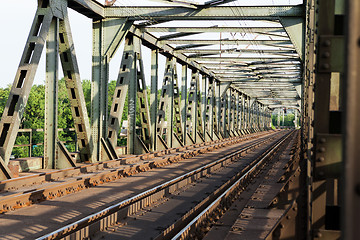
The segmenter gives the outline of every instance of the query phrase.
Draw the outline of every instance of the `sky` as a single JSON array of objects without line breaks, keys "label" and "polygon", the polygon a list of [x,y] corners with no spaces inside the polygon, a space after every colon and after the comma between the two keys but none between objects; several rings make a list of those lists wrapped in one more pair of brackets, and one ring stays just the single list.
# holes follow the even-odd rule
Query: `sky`
[{"label": "sky", "polygon": [[[0,28],[2,32],[0,40],[0,46],[2,46],[2,54],[0,54],[0,74],[1,78],[0,83],[0,87],[5,87],[13,82],[22,54],[35,14],[37,6],[37,0],[17,0],[16,3],[13,1],[3,1],[0,10]],[[75,44],[75,51],[80,54],[78,57],[78,61],[81,79],[90,79],[91,75],[91,63],[92,41],[87,38],[83,38],[83,36],[92,36],[91,25],[91,20],[75,12],[70,9],[70,18],[73,37]],[[45,51],[43,51],[39,66],[34,80],[34,84],[43,84],[45,79]],[[14,10],[11,10],[14,4],[16,4]],[[60,72],[59,77],[62,77],[62,72]]]},{"label": "sky", "polygon": [[[1,31],[0,44],[1,48],[0,61],[0,89],[8,85],[13,83],[17,69],[33,20],[37,6],[37,0],[18,0],[16,1],[2,1],[0,12],[0,27]],[[92,27],[91,20],[74,11],[69,8],[69,17],[77,56],[81,79],[91,79],[91,66],[92,44]],[[110,72],[109,77],[111,81],[117,79],[117,73],[120,65],[122,50],[122,45],[110,64]],[[45,81],[45,55],[43,50],[43,52],[33,84],[43,84]],[[143,59],[150,59],[150,50],[144,47],[143,54]],[[159,70],[160,80],[163,71],[162,64],[165,60],[161,55],[159,58],[160,65]],[[145,77],[150,74],[149,64],[144,64],[145,72]],[[298,2],[302,0],[279,0],[285,4]],[[59,79],[63,76],[61,68],[59,71]],[[251,3],[259,2],[264,3],[264,0],[255,0]],[[140,2],[138,0],[129,0],[130,3]],[[149,82],[148,78],[145,82]],[[280,2],[277,0],[276,3]],[[268,0],[267,2],[272,2]]]}]

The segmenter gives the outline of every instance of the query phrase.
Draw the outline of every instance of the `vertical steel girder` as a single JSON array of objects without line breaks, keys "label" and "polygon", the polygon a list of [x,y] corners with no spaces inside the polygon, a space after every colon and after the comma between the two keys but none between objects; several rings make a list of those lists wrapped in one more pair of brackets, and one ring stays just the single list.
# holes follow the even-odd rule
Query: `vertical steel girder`
[{"label": "vertical steel girder", "polygon": [[217,127],[216,115],[215,102],[215,82],[213,78],[209,78],[208,87],[208,93],[206,97],[206,121],[205,119],[206,128],[205,128],[208,133],[209,134],[211,139],[214,139],[214,131],[216,131]]},{"label": "vertical steel girder", "polygon": [[202,126],[202,131],[204,140],[206,141],[210,140],[208,135],[207,132],[207,119],[206,106],[208,86],[208,79],[206,75],[202,75],[201,88],[201,110],[200,108],[201,113],[201,117],[202,123],[205,123]]},{"label": "vertical steel girder", "polygon": [[216,97],[215,95],[216,105],[216,109],[215,113],[216,117],[213,117],[216,119],[215,124],[216,122],[216,126],[214,125],[215,132],[220,138],[222,137],[221,132],[221,99],[220,86],[220,82],[215,82],[215,91]]},{"label": "vertical steel girder", "polygon": [[141,40],[134,37],[134,44],[136,55],[136,71],[137,93],[137,97],[139,105],[140,122],[141,128],[141,134],[138,139],[143,148],[147,153],[152,148],[151,129],[151,122],[149,108],[148,97],[145,79],[144,69],[143,64],[141,50]]},{"label": "vertical steel girder", "polygon": [[[217,133],[222,133],[223,137],[236,136],[242,128],[261,128],[264,124],[264,109],[256,102],[245,96],[240,97],[238,92],[231,88],[229,83],[218,83],[208,76],[202,75],[202,89],[200,93],[199,71],[193,69],[188,100],[187,99],[187,65],[183,66],[181,98],[177,79],[175,57],[167,64],[172,69],[165,73],[164,82],[158,111],[157,113],[158,50],[153,50],[152,57],[152,79],[150,112],[148,101],[140,47],[140,39],[128,36],[125,41],[125,48],[109,117],[107,113],[107,100],[109,63],[133,22],[125,19],[111,19],[93,20],[93,60],[91,96],[91,129],[89,122],[77,64],[67,12],[67,1],[63,0],[55,1],[39,1],[39,6],[4,113],[0,123],[0,163],[2,178],[10,178],[11,174],[7,165],[17,133],[45,41],[51,26],[51,34],[48,38],[47,77],[46,91],[47,107],[46,114],[45,167],[63,167],[63,163],[55,162],[57,148],[63,149],[63,146],[56,146],[57,137],[56,133],[57,91],[57,63],[56,52],[58,47],[72,111],[82,162],[105,160],[104,149],[110,146],[115,147],[123,113],[125,100],[128,94],[129,111],[128,118],[128,153],[135,154],[139,146],[146,151],[158,149],[156,142],[156,134],[163,135],[165,118],[168,122],[166,140],[169,147],[173,146],[174,136],[181,145],[191,143],[186,141],[188,129],[193,143],[220,138]],[[137,102],[140,110],[141,134],[136,133]],[[171,79],[165,80],[167,73],[171,74]],[[287,23],[288,28],[294,23]],[[108,157],[113,159],[114,155]]]},{"label": "vertical steel girder", "polygon": [[[301,212],[306,212],[308,225],[306,226],[308,235],[307,237],[317,239],[330,234],[329,230],[337,234],[340,229],[340,223],[335,221],[340,211],[338,192],[338,184],[339,172],[329,173],[326,168],[341,163],[341,158],[330,151],[341,151],[341,145],[336,143],[331,147],[322,147],[330,142],[334,143],[334,139],[342,139],[338,119],[341,119],[341,94],[340,94],[341,78],[336,78],[340,83],[336,86],[332,86],[335,81],[334,75],[341,75],[342,71],[341,66],[344,61],[340,50],[346,45],[341,42],[343,33],[341,25],[342,21],[336,21],[343,18],[343,14],[336,9],[338,5],[344,4],[344,1],[330,0],[332,1],[320,0],[318,1],[308,0],[306,5],[307,9],[307,24],[304,81],[304,92],[301,93],[304,99],[302,106],[302,127],[303,157],[307,166],[302,167],[307,176],[308,181],[306,192],[307,193],[306,200],[308,204]],[[336,108],[332,105],[333,98],[340,99],[340,103],[336,103]]]},{"label": "vertical steel girder", "polygon": [[201,110],[200,101],[200,97],[199,76],[199,72],[196,70],[192,70],[192,78],[190,84],[188,100],[187,115],[187,128],[189,129],[191,138],[195,142],[201,142],[203,137],[202,126]]},{"label": "vertical steel girder", "polygon": [[240,136],[240,129],[241,131],[240,122],[241,122],[240,117],[240,93],[237,91],[236,90],[235,97],[236,98],[235,101],[235,130],[238,136],[239,134]]},{"label": "vertical steel girder", "polygon": [[158,85],[158,49],[156,49],[151,51],[151,80],[150,101],[150,107],[151,127],[151,136],[152,142],[153,144],[151,149],[153,150],[157,149],[157,143],[156,145],[157,139],[157,133],[156,135],[157,129],[157,120],[156,122],[158,107],[158,93],[157,89]]},{"label": "vertical steel girder", "polygon": [[85,98],[83,92],[78,66],[71,34],[70,25],[67,14],[65,14],[64,20],[60,20],[59,25],[59,50],[62,67],[64,74],[65,78],[66,86],[70,100],[71,109],[75,128],[76,130],[78,144],[80,151],[80,157],[83,162],[92,162],[90,140],[90,129],[89,120],[86,108],[85,102]]},{"label": "vertical steel girder", "polygon": [[202,102],[202,96],[200,90],[200,84],[199,75],[198,73],[197,80],[197,102],[196,100],[197,106],[197,112],[196,110],[197,118],[197,122],[196,131],[199,136],[196,137],[197,142],[201,142],[205,141],[205,135],[203,125],[203,116],[202,111],[203,113]]},{"label": "vertical steel girder", "polygon": [[124,50],[119,72],[115,89],[113,97],[112,105],[110,110],[108,126],[108,131],[107,136],[111,143],[115,146],[117,145],[117,141],[118,133],[121,127],[122,118],[124,109],[124,105],[127,95],[130,81],[135,79],[135,70],[134,72],[135,59],[134,42],[133,37],[128,35],[125,40]]},{"label": "vertical steel girder", "polygon": [[52,10],[50,6],[44,5],[40,1],[29,35],[12,87],[0,123],[0,155],[1,157],[0,162],[2,173],[1,179],[10,178],[12,175],[7,166],[9,161],[13,146],[15,142],[17,134],[25,108],[31,88],[40,59],[53,17],[54,17]]},{"label": "vertical steel girder", "polygon": [[[0,162],[2,172],[0,178],[10,178],[11,174],[8,169],[7,165],[16,137],[27,100],[46,39],[47,39],[47,64],[46,97],[47,101],[46,106],[45,138],[44,165],[45,168],[61,168],[70,166],[74,166],[74,162],[68,153],[66,149],[58,148],[56,143],[57,139],[57,56],[60,51],[60,58],[64,52],[71,48],[66,54],[70,65],[63,66],[65,76],[74,80],[73,85],[79,82],[82,95],[81,83],[78,77],[78,72],[73,44],[71,40],[71,36],[67,13],[67,1],[52,2],[44,1],[38,1],[39,5],[30,32],[20,63],[8,101],[0,125],[1,132],[0,143],[0,153],[1,157]],[[84,131],[88,130],[88,120],[85,115],[81,120],[82,127],[78,129],[77,134],[82,138],[79,129]],[[88,134],[85,138],[86,146],[82,147],[81,151],[86,154],[82,159],[86,160],[90,157],[88,149]],[[75,91],[69,92],[69,97],[77,95],[77,91],[73,89]],[[71,102],[72,110],[76,103]],[[74,114],[73,115],[76,127],[76,120]],[[65,159],[59,156],[65,155]],[[85,140],[80,140],[82,144]]]},{"label": "vertical steel girder", "polygon": [[360,229],[358,224],[360,220],[360,176],[359,172],[360,166],[359,155],[360,157],[359,139],[360,133],[359,129],[360,115],[359,94],[360,90],[360,75],[359,68],[360,58],[359,37],[360,33],[358,27],[356,27],[360,20],[360,1],[347,1],[348,8],[346,14],[348,16],[347,23],[347,42],[346,40],[347,47],[346,52],[347,56],[346,67],[346,87],[345,92],[346,100],[346,110],[345,123],[343,126],[345,129],[345,140],[342,145],[343,149],[344,169],[342,173],[344,177],[342,187],[344,190],[344,196],[342,214],[342,218],[343,220],[341,224],[342,230],[342,238],[346,240],[353,240],[358,238],[360,234]]},{"label": "vertical steel girder", "polygon": [[[174,121],[173,123],[174,112],[174,108],[178,107],[177,115],[175,118],[176,124],[177,132],[176,136],[182,138],[181,124],[181,120],[179,114],[179,90],[176,82],[174,85],[174,81],[177,81],[176,70],[176,64],[174,58],[167,58],[165,70],[162,87],[159,103],[159,107],[157,115],[157,133],[158,139],[157,150],[164,149],[172,147],[173,133],[173,129]],[[166,128],[166,134],[163,133]],[[176,99],[174,98],[176,94]]]},{"label": "vertical steel girder", "polygon": [[183,128],[183,139],[184,145],[188,144],[187,138],[188,140],[187,132],[188,134],[187,123],[187,72],[188,68],[187,65],[182,65],[182,69],[181,90],[181,113]]},{"label": "vertical steel girder", "polygon": [[174,94],[173,101],[173,107],[175,131],[174,130],[175,137],[180,144],[180,145],[184,145],[183,128],[181,114],[181,99],[177,72],[176,61],[174,58],[173,63],[173,96]]},{"label": "vertical steel girder", "polygon": [[227,106],[226,101],[226,94],[222,97],[221,97],[220,114],[220,132],[223,138],[226,138],[226,110]]},{"label": "vertical steel girder", "polygon": [[58,42],[59,20],[56,18],[54,18],[51,24],[46,44],[46,70],[45,93],[45,111],[44,134],[44,154],[43,167],[48,169],[54,168],[56,159],[56,143],[58,136],[58,119],[57,115],[58,111],[58,86],[57,82],[58,76],[58,63],[59,49]]},{"label": "vertical steel girder", "polygon": [[240,99],[241,103],[241,118],[240,129],[243,130],[245,129],[245,98],[244,94],[242,94],[240,95],[241,101]]},{"label": "vertical steel girder", "polygon": [[[137,100],[136,102],[137,88],[138,84],[137,83],[137,58],[138,56],[136,50],[134,40],[136,39],[132,39],[132,43],[131,48],[132,46],[133,60],[131,64],[132,65],[126,66],[129,67],[130,72],[128,82],[128,114],[127,118],[128,122],[127,137],[127,153],[130,154],[135,154],[135,153],[137,149],[136,128],[136,110]],[[123,101],[122,103],[118,103],[123,105],[124,103]]]},{"label": "vertical steel girder", "polygon": [[236,119],[235,112],[235,107],[236,101],[235,96],[235,92],[232,88],[230,92],[231,93],[230,98],[231,101],[230,106],[231,106],[230,111],[230,132],[232,136],[236,136],[235,132],[235,123]]},{"label": "vertical steel girder", "polygon": [[[330,88],[330,84],[331,72],[323,73],[318,72],[319,68],[318,68],[315,75],[314,108],[314,118],[310,120],[314,123],[313,127],[315,135],[313,141],[316,143],[317,134],[322,133],[329,133],[329,110]],[[314,174],[312,174],[312,190],[311,194],[312,198],[311,212],[312,233],[315,234],[319,231],[325,230],[326,208],[326,200],[327,196],[326,192],[327,186],[327,180],[314,179]],[[335,0],[327,1],[321,0],[316,3],[316,8],[318,9],[316,17],[317,30],[315,36],[318,40],[319,36],[327,34],[332,35],[334,26],[334,14]],[[315,169],[315,162],[317,153],[313,151],[311,155],[312,159],[312,163],[313,172]],[[319,48],[319,42],[315,43]]]},{"label": "vertical steel girder", "polygon": [[227,92],[224,97],[225,99],[225,118],[224,120],[225,124],[224,133],[225,137],[230,137],[230,130],[231,122],[230,124],[231,118],[231,91],[230,87],[227,91]]},{"label": "vertical steel girder", "polygon": [[[126,96],[128,96],[128,147],[129,153],[133,153],[136,151],[142,152],[143,151],[148,152],[152,147],[150,114],[145,81],[141,52],[141,43],[139,38],[128,35],[125,40],[123,56],[120,68],[109,117],[108,128],[108,134],[107,136],[113,146],[117,146],[117,136],[119,132],[125,104]],[[141,132],[138,137],[136,133],[136,101],[139,100],[139,111],[141,127]]]},{"label": "vertical steel girder", "polygon": [[[108,125],[111,125],[111,119],[108,120],[108,110],[107,99],[109,75],[109,63],[119,46],[121,41],[124,39],[132,23],[132,22],[125,19],[104,19],[100,20],[93,20],[93,41],[92,74],[91,97],[91,144],[93,148],[92,155],[95,161],[105,160],[117,156],[110,156],[105,149],[108,148],[113,149],[116,145],[117,141],[110,137],[108,141],[104,141],[109,136]],[[121,124],[121,120],[119,124],[117,121],[114,125]],[[117,135],[117,132],[112,132],[116,135]],[[108,142],[107,146],[103,145]]]}]

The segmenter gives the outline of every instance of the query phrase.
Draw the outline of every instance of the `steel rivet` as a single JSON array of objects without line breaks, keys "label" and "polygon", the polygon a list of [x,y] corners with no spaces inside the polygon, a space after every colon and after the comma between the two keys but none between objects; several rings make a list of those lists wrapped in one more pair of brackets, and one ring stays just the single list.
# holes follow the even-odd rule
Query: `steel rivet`
[{"label": "steel rivet", "polygon": [[360,195],[360,184],[358,184],[360,183],[356,184],[355,189],[356,194],[359,195]]},{"label": "steel rivet", "polygon": [[327,150],[326,149],[325,147],[321,147],[320,149],[319,147],[319,152],[322,153],[323,153]]},{"label": "steel rivet", "polygon": [[322,237],[322,233],[318,232],[317,232],[315,236],[317,238],[321,238]]},{"label": "steel rivet", "polygon": [[330,52],[324,52],[322,55],[323,58],[329,58],[331,56]]},{"label": "steel rivet", "polygon": [[319,176],[322,177],[326,174],[325,173],[321,171],[321,172],[318,173]]},{"label": "steel rivet", "polygon": [[324,162],[325,160],[325,158],[323,157],[319,157],[318,160],[318,162]]},{"label": "steel rivet", "polygon": [[325,69],[329,69],[330,67],[331,66],[327,63],[323,63],[325,64],[322,64],[322,68]]},{"label": "steel rivet", "polygon": [[324,138],[320,138],[319,142],[322,143],[326,143],[326,139]]},{"label": "steel rivet", "polygon": [[323,44],[323,46],[326,46],[327,47],[331,46],[331,41],[329,40],[325,40]]}]

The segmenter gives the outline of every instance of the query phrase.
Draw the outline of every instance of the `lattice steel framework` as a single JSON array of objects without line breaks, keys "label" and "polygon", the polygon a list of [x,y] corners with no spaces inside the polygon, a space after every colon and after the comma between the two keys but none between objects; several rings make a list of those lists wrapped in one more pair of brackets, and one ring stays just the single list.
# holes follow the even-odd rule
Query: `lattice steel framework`
[{"label": "lattice steel framework", "polygon": [[[2,179],[11,178],[11,173],[7,166],[40,57],[47,38],[47,52],[46,109],[44,168],[61,168],[75,165],[75,161],[57,139],[56,125],[58,53],[64,71],[82,162],[94,162],[118,158],[117,141],[124,114],[127,114],[127,154],[136,154],[241,135],[270,128],[271,110],[275,108],[297,107],[301,98],[297,90],[301,82],[304,36],[303,32],[305,17],[303,6],[249,6],[227,5],[227,1],[210,2],[202,4],[176,4],[168,2],[169,6],[159,7],[105,6],[95,0],[38,0],[38,9],[0,125],[0,160]],[[93,60],[90,121],[87,115],[67,11],[69,7],[93,20]],[[109,64],[123,41],[124,50],[109,115],[107,110]],[[151,81],[150,92],[146,87],[143,56],[141,45],[151,48]],[[161,96],[157,97],[159,54],[163,54],[167,59]],[[209,21],[229,21],[229,26],[207,26]],[[181,86],[178,80],[177,68],[181,64]],[[128,99],[128,113],[124,113],[124,100]],[[182,25],[182,21],[191,22],[192,26]],[[258,25],[250,25],[249,20],[257,21]],[[245,26],[231,23],[245,21]],[[140,124],[136,125],[137,116]],[[225,37],[235,35],[241,37]]]}]

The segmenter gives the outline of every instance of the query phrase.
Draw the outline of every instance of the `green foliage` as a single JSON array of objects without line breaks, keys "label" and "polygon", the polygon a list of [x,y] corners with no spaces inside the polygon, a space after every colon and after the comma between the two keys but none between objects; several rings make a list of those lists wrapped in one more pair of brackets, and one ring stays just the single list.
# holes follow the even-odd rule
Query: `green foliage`
[{"label": "green foliage", "polygon": [[[14,147],[12,154],[13,154],[15,158],[20,158],[29,156],[29,147]],[[19,134],[17,138],[16,137],[15,145],[22,145],[29,144],[29,136],[28,136],[24,134]]]},{"label": "green foliage", "polygon": [[[76,132],[66,130],[74,127],[73,119],[66,85],[66,81],[64,78],[58,81],[58,128],[62,128],[66,131],[59,131],[58,136],[59,140],[64,142],[69,151],[72,152],[77,150],[75,141],[76,137]],[[27,129],[44,129],[45,107],[45,85],[34,85],[31,89],[25,110],[22,119],[20,128]],[[19,133],[15,143],[15,145],[21,145],[30,144],[30,134],[32,139],[31,156],[43,156],[44,148],[43,144],[44,140],[44,132],[38,131],[33,131],[32,133]],[[90,118],[91,106],[91,80],[83,80],[82,85],[88,115]],[[0,117],[1,117],[10,93],[11,86],[4,88],[0,88]],[[27,145],[26,147],[14,147],[13,154],[16,158],[27,157],[29,156],[30,149]],[[108,112],[110,112],[113,97],[116,85],[116,81],[114,80],[109,82],[108,87]],[[126,97],[122,119],[122,121],[127,120],[128,114],[128,97]],[[140,104],[137,101],[137,118],[136,125],[141,127],[139,108]],[[118,137],[118,146],[126,146],[126,138],[122,138]],[[147,89],[148,101],[150,101],[150,89],[148,86]],[[158,96],[159,98],[162,90],[158,90]]]},{"label": "green foliage", "polygon": [[35,129],[44,127],[44,119],[45,97],[45,89],[44,85],[34,85],[31,89],[25,111],[22,120],[22,128],[30,128]]},{"label": "green foliage", "polygon": [[2,116],[7,100],[9,96],[10,91],[10,87],[6,87],[8,88],[0,88],[0,116]]},{"label": "green foliage", "polygon": [[65,79],[61,79],[59,82],[58,87],[58,127],[61,128],[74,128],[73,120],[71,111],[70,102],[67,91],[66,86]]},{"label": "green foliage", "polygon": [[[284,116],[284,124],[283,121],[282,114],[280,117],[280,125],[283,126],[294,126],[295,115],[293,114],[288,114]],[[272,115],[272,125],[274,126],[278,126],[278,124],[277,119],[278,115]]]},{"label": "green foliage", "polygon": [[89,80],[83,80],[82,82],[82,86],[85,100],[86,104],[87,112],[89,117],[90,117],[91,109],[91,81]]}]

